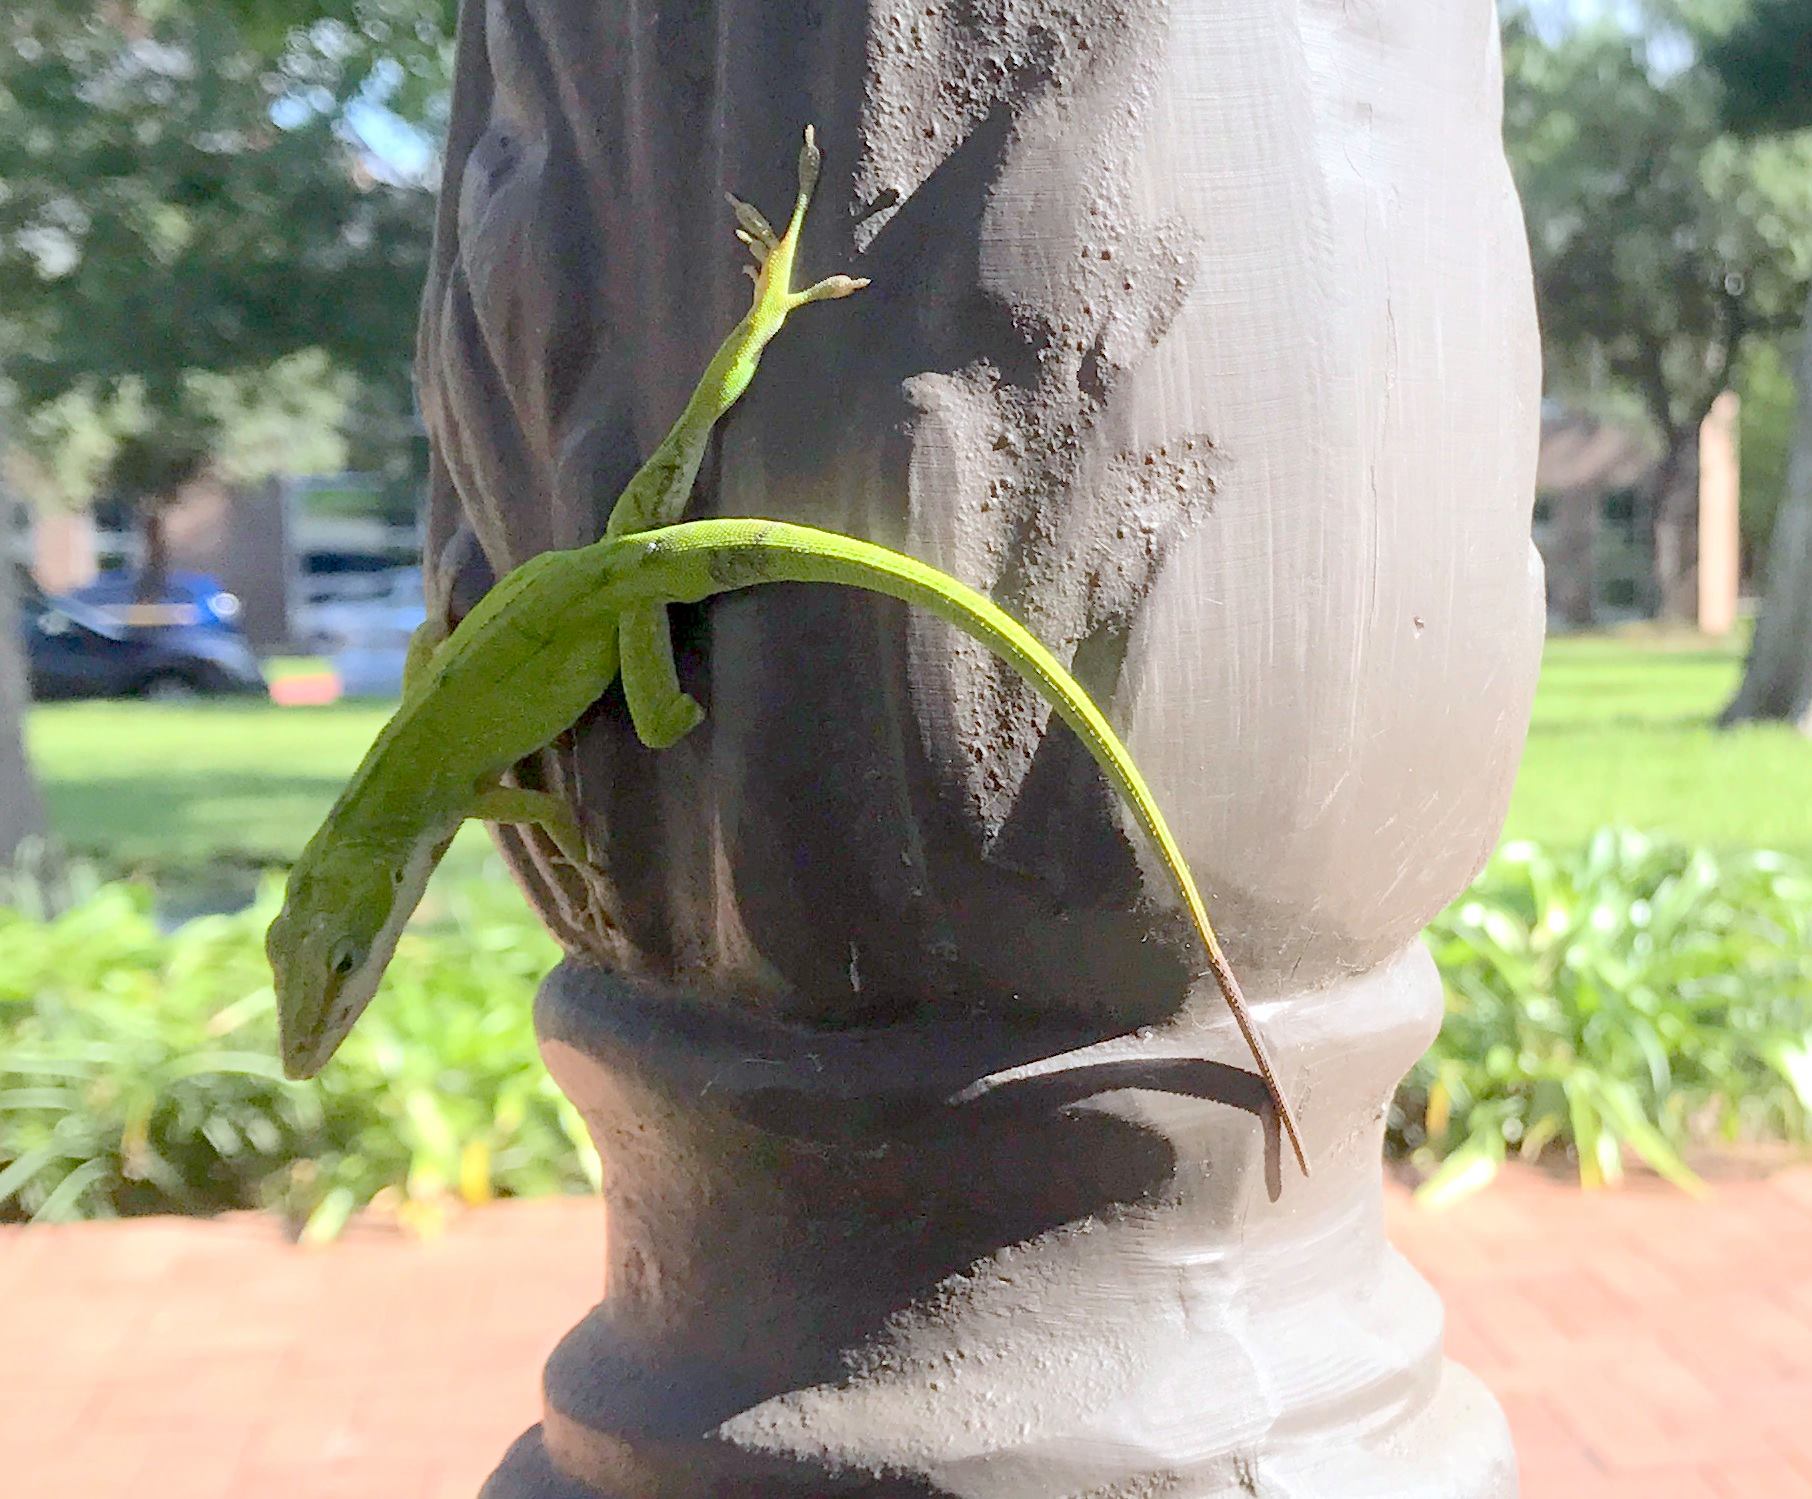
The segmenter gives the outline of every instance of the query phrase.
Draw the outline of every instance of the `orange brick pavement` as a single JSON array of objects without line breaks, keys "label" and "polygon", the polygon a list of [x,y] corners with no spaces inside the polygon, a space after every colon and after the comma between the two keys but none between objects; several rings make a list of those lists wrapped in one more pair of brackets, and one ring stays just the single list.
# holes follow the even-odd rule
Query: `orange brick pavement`
[{"label": "orange brick pavement", "polygon": [[[257,1217],[0,1231],[0,1495],[50,1499],[470,1499],[501,1451],[537,1415],[538,1366],[553,1342],[590,1301],[602,1252],[601,1214],[590,1202],[519,1203],[470,1214],[427,1245],[367,1227],[326,1251],[295,1250]],[[1445,1214],[1421,1213],[1394,1187],[1389,1206],[1393,1239],[1446,1296],[1451,1350],[1496,1390],[1515,1428],[1527,1499],[1812,1499],[1812,1170],[1801,1168],[1761,1181],[1725,1183],[1707,1203],[1647,1183],[1596,1196],[1523,1172]]]}]

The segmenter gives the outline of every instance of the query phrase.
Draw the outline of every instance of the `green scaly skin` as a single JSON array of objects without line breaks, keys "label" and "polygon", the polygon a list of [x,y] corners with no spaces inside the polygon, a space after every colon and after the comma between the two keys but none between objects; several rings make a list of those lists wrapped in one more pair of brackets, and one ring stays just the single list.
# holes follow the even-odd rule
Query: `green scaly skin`
[{"label": "green scaly skin", "polygon": [[419,653],[401,705],[296,863],[266,944],[276,981],[284,1066],[291,1077],[312,1077],[331,1056],[374,995],[399,935],[458,826],[468,818],[542,826],[568,859],[584,861],[585,845],[569,809],[552,795],[501,784],[510,768],[567,729],[621,675],[638,734],[654,748],[669,744],[698,723],[699,709],[678,688],[666,626],[666,607],[771,582],[819,582],[864,589],[928,609],[979,641],[1013,667],[1077,733],[1151,839],[1207,951],[1211,973],[1253,1057],[1301,1169],[1309,1170],[1299,1129],[1179,847],[1128,751],[1085,691],[1031,634],[982,594],[909,556],[837,533],[770,520],[728,519],[677,523],[712,425],[748,387],[763,348],[793,310],[809,301],[846,295],[865,284],[840,277],[791,293],[792,250],[817,171],[817,153],[808,131],[798,202],[786,237],[777,239],[753,210],[737,206],[745,237],[761,262],[754,308],[719,350],[681,419],[616,504],[604,539],[585,548],[540,554],[503,577],[439,647]]}]

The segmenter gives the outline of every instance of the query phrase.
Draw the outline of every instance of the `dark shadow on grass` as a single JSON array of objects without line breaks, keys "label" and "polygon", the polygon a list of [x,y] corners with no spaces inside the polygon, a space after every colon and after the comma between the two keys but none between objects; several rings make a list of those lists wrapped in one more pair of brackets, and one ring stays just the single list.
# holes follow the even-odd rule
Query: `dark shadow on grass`
[{"label": "dark shadow on grass", "polygon": [[46,787],[55,831],[66,847],[111,869],[126,872],[141,863],[160,867],[238,865],[251,867],[292,861],[345,784],[342,773],[301,774],[267,770],[224,771],[210,766],[51,783]]},{"label": "dark shadow on grass", "polygon": [[1710,715],[1693,714],[1660,718],[1623,715],[1587,718],[1546,719],[1537,721],[1531,728],[1531,737],[1562,736],[1584,736],[1596,733],[1677,733],[1715,729],[1715,722]]}]

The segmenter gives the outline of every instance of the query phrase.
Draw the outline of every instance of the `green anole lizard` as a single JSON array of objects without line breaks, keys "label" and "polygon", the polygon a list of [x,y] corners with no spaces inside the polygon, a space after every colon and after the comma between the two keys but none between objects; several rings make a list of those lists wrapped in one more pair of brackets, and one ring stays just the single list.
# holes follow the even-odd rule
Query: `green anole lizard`
[{"label": "green anole lizard", "polygon": [[666,606],[770,582],[825,582],[860,588],[924,607],[971,635],[1012,666],[1078,735],[1153,842],[1207,952],[1211,972],[1257,1066],[1302,1171],[1309,1169],[1298,1127],[1179,848],[1130,754],[1085,691],[1034,637],[984,595],[910,556],[838,533],[764,519],[680,521],[712,427],[748,387],[765,346],[798,306],[859,291],[865,282],[840,276],[790,290],[799,233],[820,160],[809,129],[800,159],[799,192],[787,232],[777,236],[757,211],[734,200],[740,230],[756,259],[754,305],[717,351],[678,421],[616,502],[603,539],[587,547],[539,554],[504,576],[445,639],[414,650],[401,705],[292,869],[282,908],[268,933],[286,1072],[311,1077],[328,1060],[375,993],[402,930],[453,835],[466,819],[541,825],[567,859],[585,861],[584,841],[572,813],[556,795],[503,784],[510,768],[567,729],[620,676],[637,735],[652,748],[668,747],[700,721],[699,705],[680,691],[668,633]]}]

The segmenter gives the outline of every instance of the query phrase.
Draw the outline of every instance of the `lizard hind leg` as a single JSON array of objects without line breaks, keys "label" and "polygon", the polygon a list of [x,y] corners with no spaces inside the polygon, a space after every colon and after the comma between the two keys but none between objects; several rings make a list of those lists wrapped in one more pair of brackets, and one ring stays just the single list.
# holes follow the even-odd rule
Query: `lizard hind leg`
[{"label": "lizard hind leg", "polygon": [[483,821],[535,825],[542,828],[563,856],[576,867],[587,863],[587,851],[582,830],[571,808],[555,793],[492,783],[477,789],[466,815]]},{"label": "lizard hind leg", "polygon": [[701,723],[705,712],[695,699],[680,690],[666,605],[658,604],[635,605],[624,612],[619,621],[620,669],[624,693],[637,736],[651,749],[665,749],[678,742]]}]

